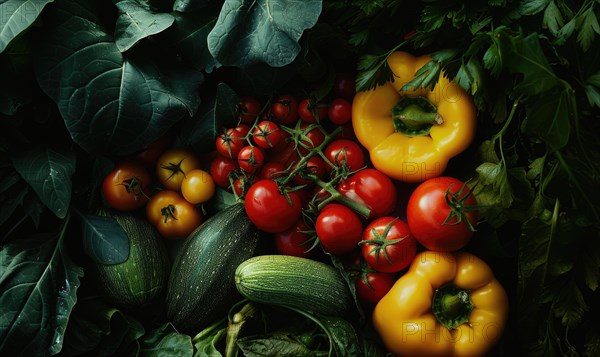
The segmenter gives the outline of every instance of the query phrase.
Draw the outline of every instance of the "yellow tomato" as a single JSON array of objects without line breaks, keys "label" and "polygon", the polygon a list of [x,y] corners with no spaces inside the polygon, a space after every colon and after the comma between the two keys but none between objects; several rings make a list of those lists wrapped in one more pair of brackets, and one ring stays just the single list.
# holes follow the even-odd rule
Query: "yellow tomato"
[{"label": "yellow tomato", "polygon": [[193,204],[198,204],[203,203],[211,199],[215,192],[215,185],[214,181],[209,173],[200,169],[195,169],[187,173],[181,184],[181,192],[184,198],[189,202]]}]

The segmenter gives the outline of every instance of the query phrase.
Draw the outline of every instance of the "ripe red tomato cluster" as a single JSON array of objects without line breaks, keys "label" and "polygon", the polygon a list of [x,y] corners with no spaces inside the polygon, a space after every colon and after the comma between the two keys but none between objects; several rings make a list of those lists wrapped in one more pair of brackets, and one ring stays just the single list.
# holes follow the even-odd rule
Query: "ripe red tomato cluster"
[{"label": "ripe red tomato cluster", "polygon": [[203,216],[198,206],[211,199],[215,191],[215,184],[211,176],[207,171],[203,170],[201,161],[195,152],[187,148],[172,147],[169,136],[165,135],[151,144],[139,153],[117,163],[113,169],[105,176],[102,186],[102,195],[105,201],[111,208],[121,211],[133,211],[144,209],[147,218],[156,228],[161,235],[168,239],[184,239],[203,222]]}]

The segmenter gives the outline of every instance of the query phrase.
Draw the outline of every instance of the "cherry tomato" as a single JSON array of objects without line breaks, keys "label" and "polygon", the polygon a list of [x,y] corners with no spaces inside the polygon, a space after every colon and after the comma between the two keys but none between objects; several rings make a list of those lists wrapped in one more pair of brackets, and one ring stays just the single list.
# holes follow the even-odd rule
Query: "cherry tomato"
[{"label": "cherry tomato", "polygon": [[218,155],[211,161],[210,168],[210,174],[214,181],[217,186],[221,187],[226,188],[230,186],[229,176],[231,172],[239,168],[237,161],[223,156]]},{"label": "cherry tomato", "polygon": [[277,251],[279,254],[295,256],[309,258],[314,256],[316,251],[315,249],[309,250],[312,246],[311,237],[313,236],[309,233],[310,229],[302,219],[299,219],[293,226],[286,230],[275,234],[274,238]]},{"label": "cherry tomato", "polygon": [[286,167],[282,164],[277,162],[266,162],[261,168],[259,175],[259,179],[273,179],[285,176]]},{"label": "cherry tomato", "polygon": [[373,305],[377,304],[389,291],[395,283],[397,279],[396,280],[395,274],[378,272],[369,272],[364,275],[359,277],[355,281],[355,286],[357,297],[360,301],[366,304]]},{"label": "cherry tomato", "polygon": [[253,174],[249,176],[244,173],[235,178],[233,185],[233,189],[235,193],[238,197],[244,198],[246,194],[250,188],[257,180]]},{"label": "cherry tomato", "polygon": [[278,122],[283,125],[289,126],[293,125],[296,121],[298,117],[298,99],[294,96],[286,94],[277,96],[272,102],[270,108],[270,117],[271,117]]},{"label": "cherry tomato", "polygon": [[348,74],[344,74],[342,73],[337,75],[334,84],[332,91],[333,97],[338,98],[343,98],[351,102],[355,96],[356,92],[355,78]]},{"label": "cherry tomato", "polygon": [[159,158],[156,165],[156,174],[159,182],[167,189],[175,191],[179,191],[181,187],[181,183],[186,174],[191,170],[200,168],[200,162],[196,154],[191,150],[183,148],[171,148],[164,152]]},{"label": "cherry tomato", "polygon": [[328,118],[328,105],[324,104],[312,99],[306,98],[299,102],[298,107],[298,114],[302,120],[308,123],[322,122]]},{"label": "cherry tomato", "polygon": [[295,175],[292,181],[297,185],[308,185],[313,183],[312,179],[302,177],[302,175],[312,175],[319,179],[321,179],[325,176],[326,172],[326,163],[320,156],[316,155],[309,158],[304,169],[301,170],[302,172]]},{"label": "cherry tomato", "polygon": [[333,203],[325,205],[320,212],[315,222],[316,232],[320,242],[324,250],[334,255],[343,255],[350,252],[357,247],[358,243],[361,239],[363,227],[359,216],[349,208],[340,204]]},{"label": "cherry tomato", "polygon": [[242,97],[236,106],[236,113],[238,117],[239,121],[247,123],[253,123],[260,114],[262,108],[262,104],[254,97],[246,96]]},{"label": "cherry tomato", "polygon": [[472,237],[478,215],[474,207],[477,206],[477,201],[466,184],[460,180],[452,177],[437,177],[425,181],[417,186],[411,195],[407,205],[407,219],[410,229],[417,241],[429,250],[440,251],[455,251],[466,246]]},{"label": "cherry tomato", "polygon": [[203,203],[211,199],[215,192],[215,184],[213,179],[209,173],[200,169],[196,169],[188,172],[181,185],[181,192],[185,200],[193,204],[198,204]]},{"label": "cherry tomato", "polygon": [[249,127],[243,124],[235,128],[230,128],[228,129],[217,137],[215,145],[216,145],[216,151],[222,156],[234,159],[237,158],[239,151],[246,145],[246,141],[245,137],[249,131]]},{"label": "cherry tomato", "polygon": [[329,106],[328,113],[328,117],[331,122],[338,125],[342,125],[347,123],[350,121],[352,112],[352,104],[346,100],[341,98],[337,98],[332,101]]},{"label": "cherry tomato", "polygon": [[268,120],[259,122],[252,132],[252,137],[254,142],[260,147],[264,149],[268,149],[277,146],[279,142],[283,139],[282,131],[277,124]]},{"label": "cherry tomato", "polygon": [[365,159],[365,155],[361,146],[357,143],[353,141],[345,139],[338,139],[330,143],[325,149],[324,153],[327,158],[333,165],[338,166],[345,164],[350,171],[355,171],[365,166],[366,161]]},{"label": "cherry tomato", "polygon": [[146,147],[139,152],[132,156],[129,161],[137,162],[141,164],[148,169],[154,168],[159,157],[163,153],[170,147],[172,140],[170,134],[165,134],[160,137],[146,146]]},{"label": "cherry tomato", "polygon": [[369,223],[363,232],[361,244],[362,248],[362,255],[368,266],[379,272],[392,273],[401,271],[409,265],[416,254],[417,244],[406,223],[398,218],[390,217],[381,217]]},{"label": "cherry tomato", "polygon": [[202,222],[203,217],[199,210],[192,204],[185,200],[179,193],[169,190],[163,190],[153,195],[146,207],[146,215],[148,219],[157,229],[162,236],[169,239],[181,239],[185,238],[197,228]]},{"label": "cherry tomato", "polygon": [[304,138],[300,142],[299,148],[301,153],[305,156],[309,151],[309,150],[317,147],[322,144],[325,138],[325,134],[316,126],[308,123],[302,122],[299,127],[303,130]]},{"label": "cherry tomato", "polygon": [[105,200],[113,209],[121,211],[132,211],[142,207],[149,201],[146,195],[150,192],[149,187],[151,179],[149,174],[145,167],[137,163],[124,161],[117,164],[109,174],[104,178],[102,186],[102,193]]},{"label": "cherry tomato", "polygon": [[237,158],[239,167],[248,173],[253,173],[261,167],[265,161],[264,153],[260,148],[248,145],[242,148],[239,153]]},{"label": "cherry tomato", "polygon": [[245,210],[248,216],[255,226],[261,230],[268,232],[275,233],[281,232],[287,230],[299,220],[301,216],[301,210],[302,204],[301,199],[296,192],[287,192],[285,195],[275,181],[266,179],[258,181],[252,185],[246,194],[245,201]]},{"label": "cherry tomato", "polygon": [[338,185],[338,190],[342,195],[355,201],[367,207],[371,210],[369,218],[378,218],[389,214],[395,209],[397,202],[397,191],[393,181],[389,177],[377,170],[372,168],[368,168],[359,171],[349,177]]}]

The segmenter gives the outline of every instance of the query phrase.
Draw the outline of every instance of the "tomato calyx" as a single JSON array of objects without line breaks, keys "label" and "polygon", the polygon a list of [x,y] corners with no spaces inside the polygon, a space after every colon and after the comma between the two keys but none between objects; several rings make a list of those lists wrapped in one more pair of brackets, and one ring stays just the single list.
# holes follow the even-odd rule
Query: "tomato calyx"
[{"label": "tomato calyx", "polygon": [[387,247],[392,246],[401,242],[407,238],[408,236],[401,237],[396,239],[388,240],[387,237],[391,229],[393,224],[399,219],[395,217],[395,219],[386,224],[384,231],[380,234],[375,228],[370,229],[375,239],[362,240],[358,243],[360,246],[367,245],[372,245],[370,252],[375,254],[375,260],[378,261],[381,253],[389,264],[392,265],[394,264],[390,258],[387,252]]},{"label": "tomato calyx", "polygon": [[170,171],[170,173],[167,179],[168,180],[169,180],[175,176],[180,173],[182,174],[185,179],[186,175],[181,166],[184,160],[185,159],[181,159],[178,163],[174,163],[170,162],[167,164],[162,164],[159,166],[163,169]]},{"label": "tomato calyx", "polygon": [[147,198],[149,198],[146,194],[143,189],[143,182],[137,177],[133,177],[124,180],[118,185],[124,186],[127,192],[134,195],[137,200],[140,196],[143,196]]},{"label": "tomato calyx", "polygon": [[163,223],[167,223],[169,218],[176,220],[177,220],[177,218],[174,214],[176,210],[175,205],[171,204],[170,204],[162,208],[161,209],[161,214],[163,218]]},{"label": "tomato calyx", "polygon": [[445,193],[445,198],[446,204],[450,207],[451,211],[445,219],[442,225],[455,226],[465,222],[465,224],[471,232],[476,232],[475,228],[468,218],[466,214],[467,211],[475,211],[481,209],[483,206],[475,205],[465,205],[465,202],[473,192],[469,189],[466,194],[464,194],[465,188],[468,188],[466,181],[457,192],[452,194],[449,186]]},{"label": "tomato calyx", "polygon": [[377,271],[368,265],[364,259],[360,258],[358,263],[354,263],[347,268],[348,276],[352,282],[361,279],[363,283],[372,290],[376,290],[375,289],[370,282],[367,276],[372,273],[377,273]]}]

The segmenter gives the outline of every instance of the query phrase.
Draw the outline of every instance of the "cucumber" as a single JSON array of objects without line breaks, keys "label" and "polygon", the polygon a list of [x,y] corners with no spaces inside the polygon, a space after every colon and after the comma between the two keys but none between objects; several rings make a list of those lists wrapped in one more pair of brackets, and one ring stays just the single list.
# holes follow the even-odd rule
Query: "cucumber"
[{"label": "cucumber", "polygon": [[154,227],[145,218],[126,213],[119,213],[112,211],[101,210],[97,214],[101,216],[112,216],[123,229],[129,238],[130,246],[130,253],[128,259],[123,263],[112,265],[105,265],[98,263],[93,263],[92,270],[100,292],[106,300],[120,307],[131,309],[141,308],[149,305],[164,297],[168,280],[169,268],[169,259],[167,250],[162,238]]},{"label": "cucumber", "polygon": [[235,270],[240,263],[254,255],[257,248],[260,236],[259,230],[254,227],[245,213],[243,204],[235,204],[217,213],[206,221],[185,240],[184,244],[174,262],[169,279],[166,300],[166,310],[167,318],[178,328],[185,331],[191,331],[207,326],[217,318],[223,316],[235,302],[241,299],[235,287],[234,280]]},{"label": "cucumber", "polygon": [[345,281],[337,269],[324,263],[310,259],[283,255],[264,255],[251,258],[239,265],[235,273],[235,282],[237,290],[248,299],[256,302],[297,308],[303,310],[329,315],[344,316],[353,305],[351,294]]}]

